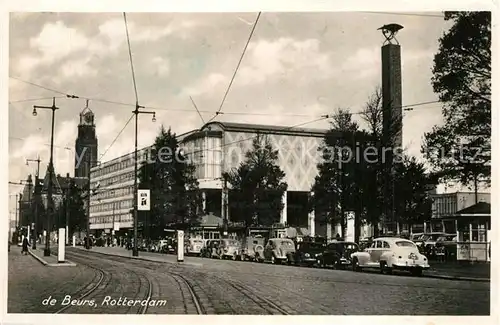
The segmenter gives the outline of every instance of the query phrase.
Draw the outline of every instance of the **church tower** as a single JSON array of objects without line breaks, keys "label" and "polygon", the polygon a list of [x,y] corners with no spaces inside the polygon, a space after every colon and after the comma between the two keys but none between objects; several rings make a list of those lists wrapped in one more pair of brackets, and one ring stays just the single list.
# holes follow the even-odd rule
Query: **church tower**
[{"label": "church tower", "polygon": [[75,145],[75,177],[83,177],[88,178],[90,170],[88,166],[89,156],[90,154],[90,167],[95,167],[97,163],[98,143],[96,135],[96,129],[94,121],[94,114],[88,107],[88,100],[86,106],[80,113],[80,121],[78,127],[78,134]]}]

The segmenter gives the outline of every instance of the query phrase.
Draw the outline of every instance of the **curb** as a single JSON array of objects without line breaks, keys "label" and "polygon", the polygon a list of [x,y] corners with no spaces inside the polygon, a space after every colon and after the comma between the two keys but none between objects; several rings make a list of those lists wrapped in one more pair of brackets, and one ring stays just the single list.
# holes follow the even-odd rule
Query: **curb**
[{"label": "curb", "polygon": [[30,248],[28,251],[30,255],[36,259],[38,261],[45,266],[50,267],[72,267],[76,266],[76,264],[67,260],[66,259],[64,263],[49,263],[43,259],[32,252]]},{"label": "curb", "polygon": [[110,253],[100,252],[94,250],[90,251],[97,254],[100,254],[110,256],[120,257],[125,258],[139,260],[157,263],[163,264],[166,263],[177,265],[185,265],[198,266],[202,266],[204,265],[200,263],[182,262],[177,262],[165,260],[164,261],[154,260],[143,257],[127,256],[114,254]]},{"label": "curb", "polygon": [[46,261],[39,257],[31,251],[31,249],[28,250],[28,251],[30,255],[36,259],[38,261],[45,266],[49,265],[48,264]]},{"label": "curb", "polygon": [[490,278],[477,278],[469,277],[453,276],[434,274],[425,274],[424,277],[429,278],[442,279],[460,281],[480,282],[490,282]]}]

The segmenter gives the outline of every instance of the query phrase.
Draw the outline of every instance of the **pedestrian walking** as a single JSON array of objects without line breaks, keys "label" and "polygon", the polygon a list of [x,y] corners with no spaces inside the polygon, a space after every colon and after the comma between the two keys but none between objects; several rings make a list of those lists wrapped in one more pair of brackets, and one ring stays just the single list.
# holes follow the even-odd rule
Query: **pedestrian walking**
[{"label": "pedestrian walking", "polygon": [[28,237],[24,237],[22,244],[22,254],[28,255],[28,246],[31,246],[27,238]]}]

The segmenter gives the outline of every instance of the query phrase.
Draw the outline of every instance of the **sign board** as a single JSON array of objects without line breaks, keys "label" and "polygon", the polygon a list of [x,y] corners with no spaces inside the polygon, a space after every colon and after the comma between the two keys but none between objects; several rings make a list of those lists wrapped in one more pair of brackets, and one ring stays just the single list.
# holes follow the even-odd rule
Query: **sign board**
[{"label": "sign board", "polygon": [[180,230],[177,233],[177,241],[178,245],[177,250],[177,261],[179,262],[183,262],[184,258],[184,231]]},{"label": "sign board", "polygon": [[120,229],[120,224],[119,222],[115,222],[113,226],[113,230],[115,231],[119,231]]},{"label": "sign board", "polygon": [[457,243],[457,260],[470,260],[470,245],[469,243],[465,243],[461,242],[463,243]]},{"label": "sign board", "polygon": [[138,200],[137,205],[137,209],[140,211],[149,211],[150,209],[150,190],[148,189],[140,189],[139,191],[138,189],[138,194],[137,198]]}]

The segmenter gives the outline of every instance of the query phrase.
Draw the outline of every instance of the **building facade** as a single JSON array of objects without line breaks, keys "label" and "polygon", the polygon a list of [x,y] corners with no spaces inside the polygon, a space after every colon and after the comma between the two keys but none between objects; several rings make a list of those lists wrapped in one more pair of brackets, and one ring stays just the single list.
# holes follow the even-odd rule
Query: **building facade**
[{"label": "building facade", "polygon": [[[284,208],[281,217],[280,223],[301,227],[307,227],[311,234],[315,235],[316,224],[314,213],[309,213],[306,207],[312,185],[317,174],[317,163],[320,156],[318,149],[323,140],[326,130],[298,128],[223,122],[211,122],[199,129],[178,136],[180,147],[196,167],[196,177],[203,195],[204,211],[220,217],[222,213],[223,199],[223,189],[222,174],[236,168],[244,161],[246,152],[250,150],[253,140],[258,136],[266,136],[270,141],[274,149],[279,151],[278,164],[285,173],[285,181],[289,186],[283,197]],[[99,184],[99,193],[91,197],[90,218],[90,228],[108,233],[113,229],[130,229],[133,225],[133,210],[134,154],[132,153],[104,163],[91,169],[91,187],[95,187]],[[143,163],[148,157],[149,146],[138,151],[138,164]],[[227,217],[231,220],[231,209],[228,209]]]}]

